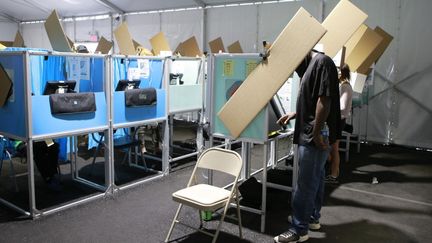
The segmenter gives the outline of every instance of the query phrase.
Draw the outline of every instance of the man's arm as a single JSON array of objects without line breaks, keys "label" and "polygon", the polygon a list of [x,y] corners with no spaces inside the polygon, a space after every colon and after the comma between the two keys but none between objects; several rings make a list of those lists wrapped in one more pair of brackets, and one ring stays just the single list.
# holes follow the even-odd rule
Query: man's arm
[{"label": "man's arm", "polygon": [[286,125],[290,120],[295,118],[296,116],[296,112],[290,112],[284,115],[279,119],[278,119],[277,123],[281,125]]},{"label": "man's arm", "polygon": [[318,99],[316,106],[315,117],[315,123],[313,129],[313,140],[315,144],[318,148],[325,149],[327,149],[328,145],[324,142],[322,137],[320,133],[329,114],[330,110],[331,101],[330,97],[324,96],[320,96]]}]

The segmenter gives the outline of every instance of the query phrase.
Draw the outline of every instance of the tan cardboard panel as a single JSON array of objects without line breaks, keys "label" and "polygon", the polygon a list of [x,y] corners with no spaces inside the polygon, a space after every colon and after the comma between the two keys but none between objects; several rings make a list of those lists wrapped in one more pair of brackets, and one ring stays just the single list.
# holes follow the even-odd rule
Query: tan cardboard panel
[{"label": "tan cardboard panel", "polygon": [[350,54],[346,59],[346,63],[350,66],[351,71],[356,71],[364,74],[375,60],[373,60],[373,53],[381,42],[383,38],[372,29],[368,28],[363,35]]},{"label": "tan cardboard panel", "polygon": [[96,53],[107,54],[108,54],[111,49],[113,46],[113,42],[108,40],[102,36],[99,41],[98,44],[98,45],[95,51]]},{"label": "tan cardboard panel", "polygon": [[154,36],[150,39],[150,41],[153,51],[155,55],[159,55],[161,51],[171,51],[169,44],[163,32],[160,32]]},{"label": "tan cardboard panel", "polygon": [[44,24],[49,39],[53,50],[61,52],[71,52],[72,50],[72,46],[68,40],[68,38],[64,32],[63,28],[59,20],[59,17],[55,9],[53,11]]},{"label": "tan cardboard panel", "polygon": [[203,55],[199,48],[196,38],[193,36],[188,39],[180,44],[180,51],[179,51],[182,56],[194,57]]},{"label": "tan cardboard panel", "polygon": [[377,50],[374,54],[376,59],[375,60],[376,63],[382,55],[390,44],[393,39],[393,37],[381,28],[378,25],[374,30],[376,33],[380,35],[383,39],[383,40],[379,45],[377,48]]},{"label": "tan cardboard panel", "polygon": [[384,52],[392,40],[394,38],[386,32],[381,28],[377,26],[374,31],[377,34],[382,38],[381,42],[378,45],[373,51],[368,58],[367,58],[362,66],[358,68],[358,72],[363,74],[368,75],[372,69],[370,67],[373,63],[378,61],[378,60]]},{"label": "tan cardboard panel", "polygon": [[1,44],[6,47],[12,47],[13,45],[13,41],[0,41],[0,45]]},{"label": "tan cardboard panel", "polygon": [[181,47],[182,49],[182,43],[181,41],[175,49],[174,54],[181,54],[182,50]]},{"label": "tan cardboard panel", "polygon": [[143,45],[140,44],[140,43],[133,39],[132,40],[135,50],[137,50],[138,47]]},{"label": "tan cardboard panel", "polygon": [[320,41],[319,43],[323,45],[324,51],[329,57],[333,58],[359,27],[366,19],[368,16],[348,0],[341,0],[326,18],[322,23],[323,27],[327,30],[327,32]]},{"label": "tan cardboard panel", "polygon": [[224,52],[225,52],[225,50],[223,42],[221,37],[219,37],[209,42],[209,46],[210,46],[211,53],[219,53],[219,51]]},{"label": "tan cardboard panel", "polygon": [[12,86],[12,82],[10,78],[6,72],[1,64],[0,65],[0,103],[0,107],[3,107],[5,104],[7,100],[9,92]]},{"label": "tan cardboard panel", "polygon": [[368,28],[369,27],[364,24],[362,24],[345,44],[346,50],[346,56],[350,55],[356,45],[360,40],[364,33],[367,31]]},{"label": "tan cardboard panel", "polygon": [[120,54],[127,55],[135,55],[136,51],[126,22],[124,22],[114,31],[114,35],[118,45]]},{"label": "tan cardboard panel", "polygon": [[22,36],[20,32],[18,30],[15,37],[15,39],[12,46],[15,47],[24,47],[24,41]]},{"label": "tan cardboard panel", "polygon": [[141,46],[138,46],[137,49],[137,55],[142,56],[154,56],[154,53],[151,51]]},{"label": "tan cardboard panel", "polygon": [[237,41],[228,46],[228,52],[231,53],[243,53],[243,51],[239,41]]},{"label": "tan cardboard panel", "polygon": [[259,64],[249,75],[240,87],[222,108],[219,112],[218,115],[233,137],[237,138],[246,127],[270,100],[294,71],[308,53],[325,33],[326,31],[317,20],[301,7],[296,14],[285,27],[269,50],[270,54],[266,62]]},{"label": "tan cardboard panel", "polygon": [[69,44],[74,51],[75,51],[75,49],[74,42],[67,36],[66,36],[69,43]]}]

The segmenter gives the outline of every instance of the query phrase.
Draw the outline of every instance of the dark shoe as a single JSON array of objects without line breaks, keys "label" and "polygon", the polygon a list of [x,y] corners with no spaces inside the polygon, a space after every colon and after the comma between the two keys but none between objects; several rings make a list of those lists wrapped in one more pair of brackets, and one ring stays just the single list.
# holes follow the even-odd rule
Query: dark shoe
[{"label": "dark shoe", "polygon": [[324,181],[326,182],[324,183],[333,184],[337,184],[339,183],[338,178],[331,175],[327,175],[329,176],[326,176]]},{"label": "dark shoe", "polygon": [[308,234],[303,235],[299,235],[291,231],[287,231],[275,237],[274,238],[274,242],[279,243],[290,243],[303,242],[309,239]]},{"label": "dark shoe", "polygon": [[[312,230],[319,230],[321,227],[319,220],[314,220],[316,219],[311,218],[309,222],[309,229]],[[292,215],[288,216],[288,221],[291,225],[292,223],[292,216],[290,216]]]}]

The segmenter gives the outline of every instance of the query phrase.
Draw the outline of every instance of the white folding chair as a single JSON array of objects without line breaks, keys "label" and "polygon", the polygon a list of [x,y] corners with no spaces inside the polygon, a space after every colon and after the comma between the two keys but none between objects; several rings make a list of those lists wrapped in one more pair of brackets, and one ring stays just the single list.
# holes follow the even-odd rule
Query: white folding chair
[{"label": "white folding chair", "polygon": [[[223,221],[226,215],[227,210],[231,202],[235,200],[236,204],[240,238],[242,238],[242,229],[239,202],[239,196],[237,183],[241,170],[243,162],[240,156],[237,152],[225,149],[217,148],[211,148],[204,151],[198,159],[198,160],[186,188],[180,190],[173,193],[172,196],[173,200],[180,203],[166,238],[164,242],[168,242],[176,222],[187,227],[192,228],[213,237],[212,243],[216,242]],[[186,205],[198,209],[200,214],[201,211],[209,211],[213,212],[219,209],[223,208],[223,212],[215,233],[213,234],[207,231],[201,229],[203,224],[201,216],[200,217],[200,227],[196,228],[179,221],[178,218],[183,205]],[[205,169],[223,172],[230,175],[234,178],[231,190],[207,184],[196,184],[196,174],[198,169]]]}]

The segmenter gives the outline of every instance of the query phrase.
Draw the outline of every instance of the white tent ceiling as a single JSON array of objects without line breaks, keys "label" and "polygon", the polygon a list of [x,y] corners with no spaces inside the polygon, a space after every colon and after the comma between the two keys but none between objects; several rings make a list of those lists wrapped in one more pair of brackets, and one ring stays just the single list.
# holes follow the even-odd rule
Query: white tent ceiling
[{"label": "white tent ceiling", "polygon": [[16,22],[39,20],[43,20],[47,18],[53,9],[56,9],[61,17],[73,17],[95,15],[114,13],[122,13],[168,9],[213,6],[227,4],[234,4],[256,2],[267,2],[271,0],[260,1],[254,0],[45,0],[41,1],[37,0],[0,0],[0,19],[8,20]]}]

